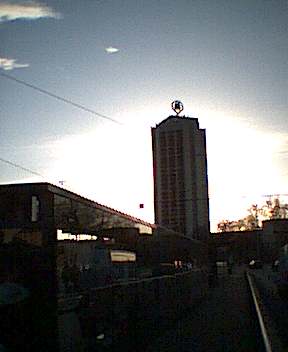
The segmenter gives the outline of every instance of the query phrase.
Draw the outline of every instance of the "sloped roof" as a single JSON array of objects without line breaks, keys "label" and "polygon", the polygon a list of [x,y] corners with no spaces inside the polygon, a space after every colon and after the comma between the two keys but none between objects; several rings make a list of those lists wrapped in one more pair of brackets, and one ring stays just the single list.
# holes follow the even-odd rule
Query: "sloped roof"
[{"label": "sloped roof", "polygon": [[4,188],[21,188],[25,189],[31,188],[36,189],[34,188],[44,189],[53,193],[71,198],[75,200],[81,201],[86,203],[86,204],[99,209],[105,210],[113,214],[121,216],[126,219],[153,228],[157,227],[155,225],[140,219],[132,216],[120,211],[99,203],[93,200],[84,197],[71,191],[47,182],[39,182],[37,183],[20,183],[0,185],[0,190]]}]

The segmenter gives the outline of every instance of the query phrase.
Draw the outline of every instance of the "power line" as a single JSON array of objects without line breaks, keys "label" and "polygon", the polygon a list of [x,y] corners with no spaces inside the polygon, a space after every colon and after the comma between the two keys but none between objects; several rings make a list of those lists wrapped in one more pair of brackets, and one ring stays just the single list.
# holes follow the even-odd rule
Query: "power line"
[{"label": "power line", "polygon": [[111,121],[117,124],[122,125],[122,123],[110,117],[97,112],[95,110],[88,108],[83,105],[74,102],[70,99],[67,99],[36,86],[19,79],[16,78],[10,75],[0,72],[1,76],[18,83],[25,86],[56,99],[63,102],[71,105],[86,112],[90,113],[97,116]]},{"label": "power line", "polygon": [[[124,124],[110,117],[97,112],[95,110],[88,108],[83,105],[76,103],[70,99],[67,99],[43,89],[37,86],[16,78],[12,76],[2,72],[0,72],[1,76],[32,89],[56,99],[65,103],[73,106],[84,111],[105,119],[109,120],[120,125]],[[15,167],[23,170],[32,174],[45,178],[44,176],[30,169],[23,167],[22,166],[7,160],[0,158],[0,162],[1,161]],[[279,194],[261,195],[256,196],[264,197],[287,196],[288,194],[283,194]],[[194,200],[203,200],[198,198],[196,199],[188,199],[176,200],[176,202],[183,202]],[[241,198],[249,198],[245,195],[242,195]],[[166,201],[158,200],[158,202],[164,202]],[[209,199],[214,198],[210,196]]]},{"label": "power line", "polygon": [[2,162],[12,166],[23,170],[29,173],[33,174],[37,176],[40,176],[41,178],[45,178],[44,176],[30,169],[24,167],[13,162],[6,160],[2,158],[0,158],[0,162],[1,160]]},{"label": "power line", "polygon": [[[110,117],[97,112],[96,111],[86,107],[83,105],[76,103],[70,99],[67,99],[55,94],[41,88],[37,86],[16,78],[10,75],[0,72],[1,76],[32,89],[49,96],[53,98],[75,107],[84,111],[105,119],[109,120],[117,124],[122,125],[122,123]],[[40,177],[45,178],[44,176],[32,170],[15,163],[5,159],[1,158],[0,157],[0,161],[9,165]]]}]

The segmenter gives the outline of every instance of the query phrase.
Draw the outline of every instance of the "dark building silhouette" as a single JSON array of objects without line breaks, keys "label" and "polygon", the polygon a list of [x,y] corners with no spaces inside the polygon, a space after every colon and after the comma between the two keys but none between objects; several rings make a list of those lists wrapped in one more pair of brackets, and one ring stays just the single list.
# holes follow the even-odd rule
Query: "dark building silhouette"
[{"label": "dark building silhouette", "polygon": [[154,197],[155,219],[156,223],[182,233],[187,237],[202,240],[207,239],[210,230],[209,219],[208,186],[206,148],[206,139],[205,130],[199,128],[198,118],[182,117],[176,116],[170,116],[151,129],[152,135],[153,158],[154,180]]}]

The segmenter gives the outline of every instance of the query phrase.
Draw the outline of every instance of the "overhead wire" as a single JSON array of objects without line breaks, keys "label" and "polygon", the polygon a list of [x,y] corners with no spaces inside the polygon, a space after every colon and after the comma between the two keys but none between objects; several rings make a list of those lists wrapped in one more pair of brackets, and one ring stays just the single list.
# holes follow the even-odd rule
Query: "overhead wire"
[{"label": "overhead wire", "polygon": [[[83,105],[75,102],[73,100],[65,98],[61,96],[39,87],[33,84],[27,82],[5,73],[1,72],[0,71],[0,76],[1,76],[22,85],[37,91],[50,97],[58,100],[77,108],[94,115],[101,118],[105,119],[117,124],[122,125],[124,124],[121,122],[108,116],[98,112]],[[1,158],[0,157],[0,161],[1,161],[12,166],[23,170],[27,172],[43,178],[45,178],[44,176],[28,168],[22,166],[11,161]]]},{"label": "overhead wire", "polygon": [[40,176],[41,178],[45,178],[44,176],[39,173],[32,170],[28,168],[24,167],[20,165],[10,161],[2,158],[0,156],[0,161],[4,163],[8,164],[12,166],[23,170],[29,173],[33,174],[37,176]]},{"label": "overhead wire", "polygon": [[105,119],[109,120],[117,124],[122,125],[124,124],[121,122],[108,116],[98,112],[83,105],[75,102],[70,99],[68,99],[41,88],[35,85],[19,79],[5,73],[1,72],[0,71],[0,76],[1,76],[25,86],[56,99],[65,103],[73,106],[84,111]]},{"label": "overhead wire", "polygon": [[[32,84],[5,73],[0,72],[0,76],[4,77],[17,83],[32,89],[38,91],[38,92],[46,95],[70,105],[101,118],[106,119],[116,124],[123,125],[121,122],[108,116],[98,112],[85,106],[81,104],[77,103],[70,99],[68,99]],[[15,163],[5,159],[1,158],[0,157],[0,161],[35,175],[45,179],[45,177],[39,173]],[[257,195],[263,197],[284,196],[288,196],[288,194],[281,194],[263,195]],[[246,198],[246,195],[242,195],[241,198]],[[184,201],[188,201],[191,199],[184,199]],[[214,198],[210,196],[209,199]]]}]

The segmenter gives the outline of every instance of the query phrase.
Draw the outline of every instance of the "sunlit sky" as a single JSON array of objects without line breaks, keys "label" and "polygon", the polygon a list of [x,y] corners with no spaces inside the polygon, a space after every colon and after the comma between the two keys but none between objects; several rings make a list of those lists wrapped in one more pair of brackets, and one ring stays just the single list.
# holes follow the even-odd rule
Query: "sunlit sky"
[{"label": "sunlit sky", "polygon": [[[151,128],[171,114],[170,104],[175,99],[183,101],[185,116],[198,117],[201,128],[206,128],[211,229],[222,219],[236,219],[244,215],[250,204],[262,201],[261,195],[288,193],[288,121],[287,117],[288,85],[287,69],[288,53],[288,1],[248,0],[206,0],[153,0],[102,0],[0,1],[0,73],[9,75],[81,105],[120,122],[119,124],[84,111],[0,75],[0,157],[44,176],[36,176],[0,160],[0,183],[29,182],[54,182],[65,181],[63,187],[94,200],[150,222],[154,221]],[[144,209],[139,209],[139,203],[144,203]]]}]

